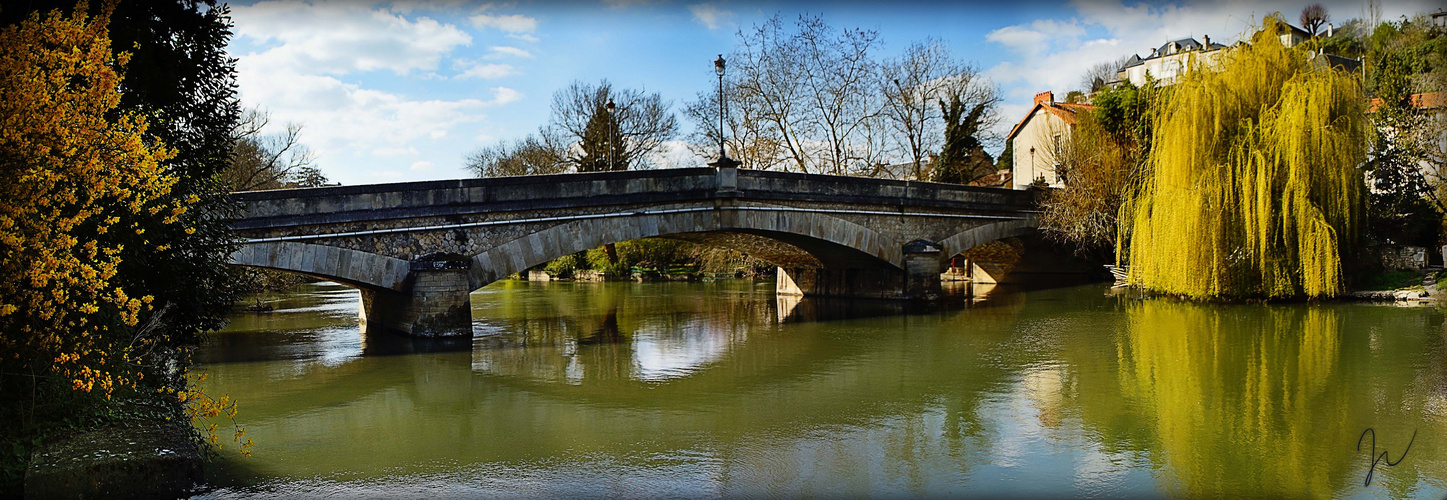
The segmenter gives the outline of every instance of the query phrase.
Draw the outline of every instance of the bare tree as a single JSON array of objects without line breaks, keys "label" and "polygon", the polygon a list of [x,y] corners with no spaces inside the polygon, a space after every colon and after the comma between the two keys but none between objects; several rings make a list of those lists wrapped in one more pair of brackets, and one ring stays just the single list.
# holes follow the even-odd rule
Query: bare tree
[{"label": "bare tree", "polygon": [[1114,80],[1119,72],[1131,57],[1130,55],[1126,55],[1114,60],[1101,62],[1092,66],[1082,75],[1081,84],[1081,89],[1084,93],[1088,94],[1096,92],[1104,88],[1106,84]]},{"label": "bare tree", "polygon": [[255,108],[245,111],[232,132],[235,142],[230,163],[219,175],[231,191],[244,191],[293,187],[312,187],[326,184],[327,180],[313,164],[315,156],[307,147],[299,142],[302,126],[289,122],[283,132],[269,134],[262,132],[270,122],[270,114]]},{"label": "bare tree", "polygon": [[[740,162],[743,168],[766,170],[789,164],[787,150],[780,141],[766,133],[760,99],[734,99],[728,101],[729,105],[723,125],[726,131],[726,148],[730,157]],[[687,103],[683,112],[697,126],[687,139],[689,149],[701,158],[715,159],[719,152],[720,120],[719,94],[715,89],[697,93],[697,100]],[[730,96],[736,96],[738,92],[732,82],[726,80],[724,92]]]},{"label": "bare tree", "polygon": [[[670,109],[672,103],[664,101],[659,94],[629,89],[614,89],[608,80],[602,80],[597,86],[577,81],[554,94],[552,109],[552,125],[575,146],[569,150],[568,160],[582,171],[605,170],[623,170],[633,167],[648,167],[648,156],[657,151],[677,133],[678,126],[676,118]],[[614,109],[610,112],[607,107],[608,102],[614,102]]]},{"label": "bare tree", "polygon": [[784,27],[780,16],[776,15],[760,25],[754,25],[748,33],[741,29],[738,33],[740,47],[730,56],[734,69],[731,86],[735,91],[728,96],[729,107],[756,109],[758,119],[741,121],[741,126],[749,128],[749,134],[776,143],[786,155],[785,159],[801,172],[812,172],[815,160],[807,146],[806,138],[812,135],[814,123],[806,120],[804,88],[800,83],[806,78],[803,56],[794,46],[794,38]]},{"label": "bare tree", "polygon": [[1328,11],[1321,3],[1314,3],[1304,7],[1300,14],[1299,20],[1301,27],[1307,31],[1312,37],[1316,36],[1321,27],[1328,23],[1330,19]]},{"label": "bare tree", "polygon": [[986,121],[987,127],[993,124],[998,97],[992,84],[980,76],[977,67],[953,59],[945,45],[934,39],[910,45],[900,57],[882,62],[880,74],[880,86],[885,98],[884,112],[895,133],[895,140],[906,160],[912,163],[912,177],[919,179],[931,178],[931,174],[922,170],[930,166],[926,160],[928,156],[941,150],[945,141],[945,124],[939,107],[942,102],[958,98],[968,109],[983,104],[979,118]]},{"label": "bare tree", "polygon": [[865,172],[877,163],[879,148],[870,141],[876,138],[866,133],[872,121],[881,116],[881,107],[877,95],[876,63],[870,58],[870,49],[878,45],[878,33],[870,30],[850,29],[837,32],[819,18],[801,17],[797,24],[799,31],[793,38],[795,47],[802,53],[806,106],[806,119],[816,122],[825,146],[825,169],[836,175]]},{"label": "bare tree", "polygon": [[896,140],[906,157],[912,164],[912,177],[922,179],[921,167],[929,153],[938,149],[943,134],[936,133],[940,118],[934,111],[934,104],[940,97],[940,81],[947,76],[963,72],[950,57],[947,48],[936,39],[909,45],[902,55],[881,64],[879,85],[885,97],[884,106],[885,115],[897,133]]},{"label": "bare tree", "polygon": [[[816,17],[802,16],[790,27],[777,16],[738,34],[739,45],[730,58],[728,109],[738,115],[729,127],[736,127],[733,136],[744,141],[757,141],[763,147],[753,148],[755,164],[770,166],[784,162],[797,171],[865,175],[881,171],[877,166],[888,156],[888,126],[883,122],[884,106],[877,72],[879,64],[871,58],[879,43],[877,32],[866,30],[835,30]],[[705,115],[718,116],[702,107],[705,96],[689,107],[698,111],[692,115],[696,121]],[[701,128],[716,131],[717,126],[699,121]],[[774,160],[764,160],[764,153],[778,153]],[[716,140],[717,132],[705,132]]]},{"label": "bare tree", "polygon": [[479,177],[496,177],[552,174],[565,172],[569,168],[568,149],[554,131],[545,128],[539,132],[511,142],[500,142],[492,146],[481,147],[469,154],[465,160],[465,168]]}]

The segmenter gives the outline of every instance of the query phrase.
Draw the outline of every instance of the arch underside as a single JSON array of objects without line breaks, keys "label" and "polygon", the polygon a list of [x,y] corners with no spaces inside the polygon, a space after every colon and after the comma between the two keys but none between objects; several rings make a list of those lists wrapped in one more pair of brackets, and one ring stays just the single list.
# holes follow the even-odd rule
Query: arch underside
[{"label": "arch underside", "polygon": [[870,268],[903,269],[901,249],[888,238],[860,225],[828,215],[812,213],[783,214],[758,211],[743,211],[721,214],[717,212],[693,212],[641,215],[625,218],[575,221],[551,227],[497,246],[473,257],[471,269],[471,283],[474,289],[562,256],[617,242],[653,237],[660,237],[713,245],[736,250],[783,267]]},{"label": "arch underside", "polygon": [[[513,240],[471,257],[469,285],[474,289],[557,258],[612,243],[642,238],[659,237],[732,249],[786,268],[904,270],[901,243],[860,225],[824,214],[808,213],[741,212],[725,213],[709,211],[643,215],[606,219],[579,220],[557,225]],[[294,272],[336,281],[353,287],[407,292],[409,288],[410,264],[407,260],[327,245],[296,242],[245,243],[231,257],[230,264]],[[942,240],[940,258],[946,259],[981,244],[1013,236],[1024,236],[1035,232],[1034,217],[989,223],[966,230]]]},{"label": "arch underside", "polygon": [[982,244],[1006,238],[1031,235],[1038,232],[1036,218],[1032,215],[1027,218],[1002,221],[983,225],[966,230],[946,238],[940,242],[942,249],[941,256],[946,260]]},{"label": "arch underside", "polygon": [[408,261],[376,254],[332,246],[295,242],[244,243],[230,258],[228,264],[264,268],[298,273],[335,281],[358,288],[369,289],[382,289],[403,292],[409,290],[407,281],[411,266]]}]

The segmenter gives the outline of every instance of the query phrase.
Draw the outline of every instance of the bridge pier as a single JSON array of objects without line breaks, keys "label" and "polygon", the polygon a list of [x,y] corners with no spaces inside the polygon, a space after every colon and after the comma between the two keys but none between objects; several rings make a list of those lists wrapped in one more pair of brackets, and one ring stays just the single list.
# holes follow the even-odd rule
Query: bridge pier
[{"label": "bridge pier", "polygon": [[943,271],[945,263],[942,258],[942,247],[938,244],[927,240],[919,239],[903,245],[903,253],[905,268],[904,298],[924,300],[936,300],[942,296],[942,292],[940,275]]},{"label": "bridge pier", "polygon": [[470,295],[467,261],[412,261],[411,294],[382,290],[363,290],[361,315],[366,329],[382,328],[413,337],[455,337],[472,336],[472,325]]},{"label": "bridge pier", "polygon": [[882,269],[797,267],[778,267],[776,279],[776,291],[777,295],[891,299],[903,298],[903,276],[898,270]]},{"label": "bridge pier", "polygon": [[890,267],[860,268],[778,267],[776,279],[776,294],[784,296],[816,296],[884,299],[936,300],[941,296],[940,274],[943,268],[940,245],[926,240],[917,240],[903,246],[905,270]]}]

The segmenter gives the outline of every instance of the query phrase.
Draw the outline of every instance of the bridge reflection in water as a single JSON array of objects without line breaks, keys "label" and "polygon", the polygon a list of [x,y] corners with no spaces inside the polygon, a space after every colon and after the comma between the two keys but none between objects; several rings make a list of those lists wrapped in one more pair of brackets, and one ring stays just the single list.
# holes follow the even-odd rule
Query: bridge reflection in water
[{"label": "bridge reflection in water", "polygon": [[[242,400],[241,419],[257,443],[255,458],[225,462],[215,477],[226,486],[212,496],[340,494],[589,496],[728,495],[938,495],[966,491],[982,495],[1069,496],[1224,496],[1313,497],[1345,495],[1438,497],[1447,492],[1447,339],[1440,312],[1354,305],[1219,306],[1107,297],[1100,285],[1021,292],[1004,285],[986,296],[928,310],[872,312],[806,302],[780,305],[769,282],[730,281],[706,284],[560,283],[502,282],[474,294],[477,337],[457,352],[393,335],[361,334],[346,309],[357,297],[328,286],[291,300],[271,316],[239,316],[232,330],[216,334],[200,352],[208,390]],[[1369,460],[1352,449],[1362,428],[1375,427],[1396,453],[1414,428],[1419,434],[1408,459],[1395,468],[1378,468],[1372,489],[1361,489]]]}]

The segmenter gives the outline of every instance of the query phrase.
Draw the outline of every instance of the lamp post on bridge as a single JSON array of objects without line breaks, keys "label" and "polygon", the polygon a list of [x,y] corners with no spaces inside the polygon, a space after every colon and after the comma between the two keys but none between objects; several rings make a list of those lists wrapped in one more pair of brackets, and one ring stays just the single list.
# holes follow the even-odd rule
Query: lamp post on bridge
[{"label": "lamp post on bridge", "polygon": [[606,103],[605,108],[609,116],[610,134],[606,142],[609,156],[608,170],[612,171],[616,170],[614,154],[615,145],[613,143],[616,139],[616,113],[615,115],[616,106],[611,96]]},{"label": "lamp post on bridge", "polygon": [[717,160],[707,165],[716,169],[716,191],[723,196],[736,196],[738,192],[737,181],[739,162],[727,157],[725,149],[725,101],[722,80],[725,70],[725,61],[721,54],[714,62],[714,67],[718,80],[718,96],[720,112],[719,121],[720,125],[719,132],[719,155]]},{"label": "lamp post on bridge", "polygon": [[725,59],[720,54],[714,62],[714,67],[718,80],[718,96],[720,112],[719,123],[720,121],[719,138],[719,157],[715,162],[709,163],[709,166],[719,169],[730,169],[738,167],[740,162],[727,157],[725,149],[725,100],[723,90],[722,79],[725,72]]}]

